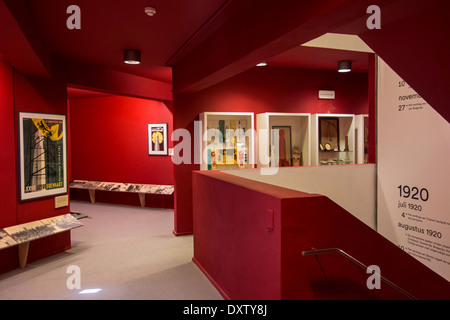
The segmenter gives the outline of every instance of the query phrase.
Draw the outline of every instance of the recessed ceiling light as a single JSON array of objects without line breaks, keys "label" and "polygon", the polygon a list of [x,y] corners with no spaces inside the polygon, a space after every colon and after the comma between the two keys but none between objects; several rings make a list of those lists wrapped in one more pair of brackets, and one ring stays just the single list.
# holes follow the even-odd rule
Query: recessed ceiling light
[{"label": "recessed ceiling light", "polygon": [[344,60],[346,61],[339,61],[338,64],[338,72],[342,73],[351,72],[352,68],[352,62],[350,61]]},{"label": "recessed ceiling light", "polygon": [[136,50],[125,50],[123,53],[123,59],[124,63],[128,64],[132,64],[137,65],[135,64],[140,64],[141,60],[141,55],[140,51]]},{"label": "recessed ceiling light", "polygon": [[259,63],[255,66],[262,67],[267,66],[267,61],[264,61]]},{"label": "recessed ceiling light", "polygon": [[149,16],[154,16],[156,13],[156,8],[152,7],[146,7],[145,9],[145,13]]}]

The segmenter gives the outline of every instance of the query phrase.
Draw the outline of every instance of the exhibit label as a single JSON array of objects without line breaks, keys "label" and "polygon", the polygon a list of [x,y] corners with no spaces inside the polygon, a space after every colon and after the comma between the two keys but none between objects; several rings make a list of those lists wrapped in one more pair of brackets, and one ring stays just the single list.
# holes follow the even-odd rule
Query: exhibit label
[{"label": "exhibit label", "polygon": [[447,203],[449,195],[448,191],[450,148],[450,124],[441,116],[415,91],[383,61],[379,58],[378,69],[378,218],[377,224],[379,232],[402,249],[445,278],[450,281],[450,216]]}]

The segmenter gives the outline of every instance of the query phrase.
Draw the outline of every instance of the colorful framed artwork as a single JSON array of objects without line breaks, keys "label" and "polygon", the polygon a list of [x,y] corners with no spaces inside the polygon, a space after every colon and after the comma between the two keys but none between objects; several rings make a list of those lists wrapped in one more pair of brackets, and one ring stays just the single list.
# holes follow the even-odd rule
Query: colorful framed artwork
[{"label": "colorful framed artwork", "polygon": [[154,124],[148,124],[148,132],[149,152],[148,150],[149,155],[159,155],[168,156],[168,127],[167,123],[156,123]]},{"label": "colorful framed artwork", "polygon": [[20,201],[30,200],[38,198],[60,195],[68,193],[67,156],[67,136],[66,115],[41,113],[23,112],[18,112],[19,162],[19,193]]}]

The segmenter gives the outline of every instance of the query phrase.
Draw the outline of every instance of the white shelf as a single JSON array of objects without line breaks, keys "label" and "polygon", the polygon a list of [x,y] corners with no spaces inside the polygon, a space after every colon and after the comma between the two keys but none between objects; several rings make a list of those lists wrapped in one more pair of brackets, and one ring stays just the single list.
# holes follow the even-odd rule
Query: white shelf
[{"label": "white shelf", "polygon": [[[220,170],[249,168],[254,168],[255,150],[254,123],[254,113],[240,112],[204,112],[199,115],[199,119],[202,123],[201,146],[201,159],[200,170]],[[215,156],[211,161],[211,151],[214,151]],[[218,140],[222,137],[222,141]]]},{"label": "white shelf", "polygon": [[[275,150],[272,134],[272,130],[275,126],[281,128],[285,127],[289,127],[290,131],[290,137],[286,137],[286,142],[288,142],[287,160],[289,161],[289,166],[307,166],[311,165],[311,145],[310,124],[311,114],[307,113],[262,113],[257,115],[258,143],[258,167],[280,167],[279,157],[272,154],[272,150]],[[292,157],[295,153],[294,146],[298,146],[300,154]],[[301,154],[301,162],[297,159]]]},{"label": "white shelf", "polygon": [[[349,164],[355,164],[356,159],[355,144],[355,115],[349,114],[314,114],[311,116],[312,148],[312,165],[326,165]],[[326,118],[337,118],[339,127],[339,141],[337,141],[336,146],[332,146],[332,150],[326,150],[326,148],[322,151],[319,145],[320,145],[319,120]],[[345,149],[347,145],[349,149]]]}]

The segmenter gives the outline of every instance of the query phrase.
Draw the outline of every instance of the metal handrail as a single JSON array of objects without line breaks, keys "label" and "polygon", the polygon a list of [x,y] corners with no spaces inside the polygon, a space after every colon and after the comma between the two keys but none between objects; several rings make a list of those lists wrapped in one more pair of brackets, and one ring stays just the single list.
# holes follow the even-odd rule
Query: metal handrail
[{"label": "metal handrail", "polygon": [[[307,251],[302,251],[302,256],[307,256],[323,254],[334,253],[338,253],[346,258],[361,268],[368,270],[368,267],[347,253],[341,249],[337,248],[321,249],[314,249]],[[417,300],[416,298],[395,284],[391,281],[387,279],[380,274],[379,274],[374,270],[373,274],[378,275],[382,281],[410,299],[413,300]]]}]

